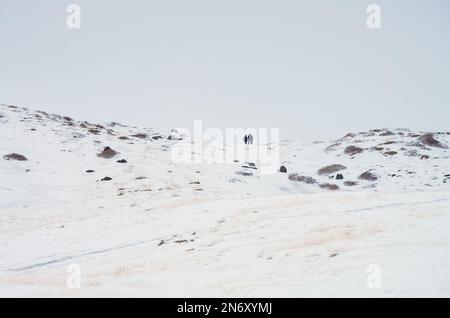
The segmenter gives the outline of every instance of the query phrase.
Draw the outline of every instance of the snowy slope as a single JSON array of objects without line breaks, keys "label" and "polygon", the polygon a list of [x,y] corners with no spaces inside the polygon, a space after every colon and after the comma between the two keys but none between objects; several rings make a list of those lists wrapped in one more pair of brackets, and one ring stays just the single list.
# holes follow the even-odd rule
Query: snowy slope
[{"label": "snowy slope", "polygon": [[[282,140],[279,157],[289,173],[261,174],[257,162],[256,169],[243,168],[244,162],[228,164],[175,164],[171,159],[171,149],[177,141],[167,139],[173,132],[147,128],[131,127],[116,123],[98,124],[77,121],[61,116],[3,105],[0,109],[0,296],[344,296],[450,296],[450,135],[446,131],[429,135],[404,129],[383,129],[351,134],[333,141],[302,143]],[[67,288],[67,265],[76,264],[81,268],[81,289]],[[380,268],[381,288],[367,288],[368,268],[374,264]],[[318,170],[326,166],[338,164],[346,167],[336,172],[319,174]],[[108,160],[98,156],[106,146],[119,153]],[[14,153],[26,156],[26,161],[6,160],[3,156]],[[364,180],[359,176],[368,170],[375,180]],[[251,177],[236,173],[241,171],[252,172]],[[343,180],[335,179],[338,173],[342,174]],[[111,181],[100,181],[109,176]]]}]

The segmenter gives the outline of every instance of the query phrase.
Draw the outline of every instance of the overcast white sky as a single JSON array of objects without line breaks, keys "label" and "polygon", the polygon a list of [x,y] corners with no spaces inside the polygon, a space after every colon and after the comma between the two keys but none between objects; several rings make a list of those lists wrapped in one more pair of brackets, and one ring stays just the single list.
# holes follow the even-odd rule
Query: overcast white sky
[{"label": "overcast white sky", "polygon": [[[192,127],[194,119],[202,119],[206,127],[279,127],[282,138],[305,140],[340,136],[348,132],[384,127],[407,127],[424,130],[450,130],[450,0],[398,0],[392,1],[338,0],[120,0],[39,0],[0,0],[0,102],[40,109],[93,121],[117,121],[133,125],[164,127]],[[373,2],[382,7],[382,29],[375,30],[366,28],[366,7]],[[66,27],[66,7],[72,3],[80,4],[82,11],[82,29],[71,30]]]}]

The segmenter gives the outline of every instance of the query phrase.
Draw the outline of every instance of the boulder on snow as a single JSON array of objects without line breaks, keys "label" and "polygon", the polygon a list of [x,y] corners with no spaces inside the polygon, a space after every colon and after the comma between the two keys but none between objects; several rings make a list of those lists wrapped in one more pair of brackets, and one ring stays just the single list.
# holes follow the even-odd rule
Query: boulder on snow
[{"label": "boulder on snow", "polygon": [[436,139],[435,138],[433,133],[426,133],[418,138],[419,141],[424,144],[428,146],[440,148],[444,148],[445,149],[449,147]]},{"label": "boulder on snow", "polygon": [[316,184],[319,182],[313,178],[309,176],[305,176],[297,174],[298,173],[293,173],[288,176],[289,180],[293,181],[302,182],[308,184]]},{"label": "boulder on snow", "polygon": [[339,190],[339,186],[335,185],[337,184],[323,183],[325,184],[320,184],[320,187],[324,189],[331,190],[329,191],[334,191]]},{"label": "boulder on snow", "polygon": [[334,173],[338,171],[346,169],[346,167],[342,165],[338,164],[334,164],[332,165],[326,166],[320,169],[319,169],[317,173],[320,175],[326,175]]},{"label": "boulder on snow", "polygon": [[363,152],[363,149],[359,147],[351,145],[349,146],[348,146],[344,149],[344,153],[352,156],[353,155]]},{"label": "boulder on snow", "polygon": [[365,172],[361,174],[360,174],[358,178],[361,180],[371,181],[375,181],[379,179],[378,178],[375,174],[371,172],[373,170],[369,170]]},{"label": "boulder on snow", "polygon": [[103,158],[108,159],[112,158],[117,155],[117,152],[111,148],[107,146],[107,148],[106,146],[102,152],[98,154],[98,156]]},{"label": "boulder on snow", "polygon": [[122,163],[123,164],[127,163],[127,160],[123,159],[119,160],[118,159],[117,163]]},{"label": "boulder on snow", "polygon": [[287,168],[283,165],[282,165],[279,170],[280,173],[287,173]]},{"label": "boulder on snow", "polygon": [[102,182],[106,181],[110,181],[113,179],[110,177],[103,177],[105,178],[101,179]]},{"label": "boulder on snow", "polygon": [[10,153],[12,154],[8,154],[4,156],[4,159],[7,160],[26,161],[29,160],[24,156],[20,154],[14,153]]},{"label": "boulder on snow", "polygon": [[384,131],[384,132],[379,135],[382,136],[390,136],[394,135],[394,133],[390,131]]},{"label": "boulder on snow", "polygon": [[149,136],[147,134],[143,133],[140,133],[132,135],[132,137],[138,138],[141,139],[145,139]]},{"label": "boulder on snow", "polygon": [[341,174],[337,174],[336,176],[336,180],[340,180],[344,179],[343,175]]}]

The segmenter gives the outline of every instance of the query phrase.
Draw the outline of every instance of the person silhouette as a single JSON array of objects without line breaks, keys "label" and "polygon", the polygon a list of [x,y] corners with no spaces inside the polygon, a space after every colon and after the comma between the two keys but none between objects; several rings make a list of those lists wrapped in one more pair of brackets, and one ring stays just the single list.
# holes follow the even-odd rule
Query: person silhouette
[{"label": "person silhouette", "polygon": [[250,134],[248,136],[248,144],[253,144],[253,136],[254,135]]},{"label": "person silhouette", "polygon": [[248,144],[248,137],[246,134],[244,137],[244,143],[247,144]]}]

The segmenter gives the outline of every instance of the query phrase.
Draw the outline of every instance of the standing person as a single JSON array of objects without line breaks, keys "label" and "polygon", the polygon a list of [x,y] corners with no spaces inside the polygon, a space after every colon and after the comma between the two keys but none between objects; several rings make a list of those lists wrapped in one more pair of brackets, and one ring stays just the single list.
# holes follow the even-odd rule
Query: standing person
[{"label": "standing person", "polygon": [[247,144],[248,144],[248,137],[246,134],[244,137],[244,143]]},{"label": "standing person", "polygon": [[254,135],[250,134],[248,136],[248,142],[249,144],[253,144],[253,136]]}]

